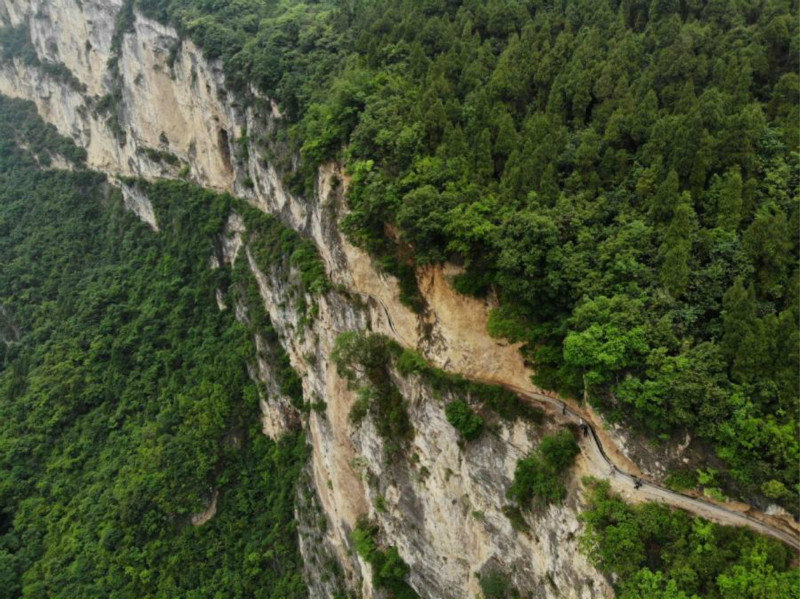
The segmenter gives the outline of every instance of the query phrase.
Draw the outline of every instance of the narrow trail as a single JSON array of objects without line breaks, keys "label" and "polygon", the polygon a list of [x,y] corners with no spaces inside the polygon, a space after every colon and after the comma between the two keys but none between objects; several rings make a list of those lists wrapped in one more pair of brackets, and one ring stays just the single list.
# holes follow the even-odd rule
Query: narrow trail
[{"label": "narrow trail", "polygon": [[[609,480],[618,491],[624,490],[640,499],[663,503],[689,511],[707,519],[723,524],[748,527],[759,533],[774,537],[800,551],[800,535],[796,532],[773,525],[760,519],[770,517],[751,506],[749,510],[753,515],[734,510],[719,504],[672,490],[640,476],[635,476],[624,470],[614,462],[605,449],[593,424],[587,416],[565,401],[510,385],[501,386],[532,402],[555,408],[564,420],[574,424],[586,426],[587,433],[580,440],[582,452],[591,468],[593,477]],[[635,489],[634,484],[637,478],[641,486]]]},{"label": "narrow trail", "polygon": [[[775,538],[800,551],[800,533],[787,522],[780,526],[769,522],[777,520],[751,506],[747,510],[749,514],[697,497],[671,490],[655,482],[628,472],[619,464],[622,460],[615,461],[609,454],[622,453],[617,447],[615,451],[607,451],[596,429],[598,425],[592,417],[567,401],[538,392],[516,386],[474,377],[466,377],[477,382],[501,386],[527,401],[546,408],[556,420],[586,427],[579,441],[582,453],[593,477],[609,481],[616,491],[631,496],[640,501],[652,501],[679,508],[720,524],[747,527],[759,533]],[[383,308],[389,330],[409,347],[415,347],[416,343],[410,343],[396,330],[389,312],[380,298],[369,296]],[[639,487],[634,486],[638,480]],[[606,443],[612,442],[606,438]]]}]

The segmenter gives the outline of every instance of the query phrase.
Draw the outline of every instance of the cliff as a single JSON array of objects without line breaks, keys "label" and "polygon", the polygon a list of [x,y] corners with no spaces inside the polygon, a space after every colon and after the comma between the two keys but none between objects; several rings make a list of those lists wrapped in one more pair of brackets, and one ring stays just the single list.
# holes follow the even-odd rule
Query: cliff
[{"label": "cliff", "polygon": [[[516,530],[502,509],[517,460],[526,455],[555,424],[495,419],[491,431],[472,443],[462,443],[443,413],[448,394],[435,391],[426,381],[391,370],[392,381],[408,403],[409,418],[415,432],[401,459],[391,459],[371,419],[355,425],[348,416],[357,396],[330,360],[339,333],[367,329],[416,350],[438,367],[470,377],[536,391],[516,347],[490,338],[485,329],[491,302],[458,295],[449,286],[449,268],[428,268],[417,276],[427,309],[418,315],[399,302],[398,282],[375,269],[367,255],[340,236],[337,224],[345,209],[343,198],[346,177],[334,163],[319,170],[315,197],[298,197],[289,191],[265,148],[283,118],[273,102],[256,94],[246,107],[226,89],[220,65],[205,60],[198,48],[163,25],[140,16],[115,45],[115,23],[121,0],[1,1],[0,16],[7,26],[27,27],[40,64],[16,58],[0,66],[0,93],[33,100],[42,116],[88,151],[88,166],[116,177],[184,177],[206,187],[232,192],[313,240],[322,257],[332,290],[316,297],[299,292],[298,271],[281,267],[263,268],[255,262],[242,220],[232,214],[220,261],[245,261],[256,279],[265,308],[303,382],[304,398],[318,407],[302,419],[313,453],[296,505],[311,597],[330,596],[344,586],[357,595],[375,596],[369,564],[356,555],[350,535],[360,515],[368,514],[379,527],[379,543],[396,547],[411,571],[407,582],[424,597],[461,597],[478,595],[480,574],[501,573],[516,587],[538,597],[585,597],[613,595],[610,585],[578,551],[581,461],[570,478],[568,501],[525,517],[527,530]],[[250,370],[267,388],[262,403],[265,433],[275,436],[301,419],[274,384],[270,363],[259,359]],[[146,197],[124,186],[126,205],[155,229],[159,228]],[[72,75],[55,77],[48,63],[62,65]],[[247,319],[246,306],[234,306],[241,318]],[[247,153],[240,139],[247,135]]]}]

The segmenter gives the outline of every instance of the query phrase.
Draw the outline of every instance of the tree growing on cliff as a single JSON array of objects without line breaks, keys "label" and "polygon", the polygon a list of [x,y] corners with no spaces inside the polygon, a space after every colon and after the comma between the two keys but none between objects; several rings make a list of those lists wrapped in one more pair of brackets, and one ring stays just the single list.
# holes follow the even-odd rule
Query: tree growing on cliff
[{"label": "tree growing on cliff", "polygon": [[565,430],[543,438],[537,452],[517,462],[512,484],[508,491],[508,497],[512,499],[519,505],[527,508],[544,506],[548,504],[561,502],[566,497],[567,491],[564,480],[566,473],[579,452],[577,441],[571,431]]}]

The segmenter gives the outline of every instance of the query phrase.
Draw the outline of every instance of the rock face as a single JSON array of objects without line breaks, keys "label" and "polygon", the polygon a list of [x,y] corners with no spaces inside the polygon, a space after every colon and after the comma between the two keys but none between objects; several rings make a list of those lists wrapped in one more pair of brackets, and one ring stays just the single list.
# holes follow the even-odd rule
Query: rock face
[{"label": "rock face", "polygon": [[159,229],[152,204],[147,196],[135,187],[120,184],[123,198],[123,203],[126,209],[137,215],[140,219],[146,223],[155,231],[159,231]]},{"label": "rock face", "polygon": [[[239,195],[314,241],[324,261],[333,290],[315,298],[298,293],[297,273],[277,266],[261,271],[241,237],[245,225],[232,214],[217,262],[246,261],[257,282],[265,308],[303,382],[304,398],[317,406],[303,422],[314,452],[298,492],[297,514],[311,597],[331,596],[345,588],[359,596],[376,596],[369,565],[356,556],[350,536],[359,516],[367,513],[380,525],[380,543],[395,546],[410,568],[409,583],[424,597],[465,597],[479,594],[478,575],[499,571],[517,588],[536,597],[607,597],[614,594],[608,583],[578,552],[580,490],[574,474],[567,503],[527,517],[530,531],[516,532],[502,510],[517,459],[532,450],[548,426],[499,422],[493,433],[463,445],[443,414],[444,402],[420,380],[392,375],[409,404],[409,415],[416,432],[404,460],[387,461],[381,440],[369,418],[355,428],[348,416],[356,397],[329,359],[340,332],[366,329],[387,335],[402,345],[416,349],[437,366],[472,377],[532,389],[528,372],[516,347],[490,338],[485,330],[490,302],[461,296],[451,290],[447,268],[427,268],[417,278],[428,308],[419,316],[400,304],[397,281],[376,271],[367,255],[341,237],[336,224],[343,211],[344,176],[335,164],[319,169],[316,198],[297,198],[284,187],[278,167],[265,159],[254,141],[244,154],[238,141],[245,131],[249,140],[263,139],[282,123],[275,103],[256,94],[246,109],[226,89],[220,65],[206,61],[198,48],[168,27],[138,15],[115,49],[114,24],[123,0],[0,0],[0,17],[6,25],[27,27],[39,60],[64,64],[74,77],[56,79],[43,70],[17,59],[0,66],[0,94],[34,100],[41,115],[87,150],[89,167],[117,176],[183,177],[207,187]],[[262,403],[265,433],[275,437],[300,419],[287,400],[273,388]],[[155,229],[159,226],[147,199],[127,190],[125,202]],[[267,362],[258,361],[251,372],[268,387],[274,377]],[[315,306],[316,317],[308,319],[299,305]]]},{"label": "rock face", "polygon": [[406,451],[412,459],[390,459],[372,423],[367,420],[353,437],[360,460],[357,465],[365,483],[372,519],[377,522],[386,545],[397,545],[401,556],[414,556],[409,582],[423,596],[456,598],[480,595],[478,575],[501,574],[513,586],[534,597],[582,597],[607,596],[612,592],[601,577],[591,575],[592,569],[576,548],[581,526],[576,516],[581,507],[577,476],[569,482],[570,492],[566,503],[523,515],[529,530],[515,530],[503,510],[506,492],[512,481],[517,461],[535,449],[543,435],[556,431],[547,424],[535,425],[519,419],[512,423],[490,419],[492,430],[474,441],[464,443],[445,417],[444,407],[451,396],[437,398],[418,377],[403,378],[393,373],[396,384],[410,405],[409,414],[415,427],[415,437]]}]

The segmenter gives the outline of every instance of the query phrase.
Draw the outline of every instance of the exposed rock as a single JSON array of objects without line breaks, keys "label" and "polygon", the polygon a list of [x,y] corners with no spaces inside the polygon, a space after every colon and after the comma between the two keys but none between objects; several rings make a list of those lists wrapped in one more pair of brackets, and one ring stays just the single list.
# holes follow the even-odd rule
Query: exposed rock
[{"label": "exposed rock", "polygon": [[531,531],[517,532],[503,511],[517,461],[526,456],[536,447],[542,436],[555,431],[550,425],[536,425],[519,420],[510,423],[494,418],[493,426],[474,442],[463,442],[445,417],[444,406],[450,397],[439,398],[416,377],[404,379],[395,374],[393,378],[401,392],[409,401],[410,416],[415,428],[415,436],[404,456],[390,461],[371,422],[365,421],[353,435],[359,457],[359,470],[367,485],[371,518],[379,523],[385,543],[396,546],[411,568],[410,583],[422,596],[453,598],[480,595],[477,573],[492,570],[502,572],[516,587],[535,597],[577,597],[610,596],[614,592],[576,549],[581,526],[576,516],[580,509],[579,480],[574,476],[569,482],[569,497],[565,504],[525,515]]},{"label": "exposed rock", "polygon": [[4,306],[0,305],[0,339],[5,345],[9,346],[20,339],[21,332],[18,325],[16,324],[11,315]]},{"label": "exposed rock", "polygon": [[233,264],[235,261],[242,246],[243,242],[242,236],[245,231],[245,227],[244,222],[240,215],[234,212],[230,214],[223,233],[222,242],[222,255],[223,261],[227,264]]},{"label": "exposed rock", "polygon": [[218,496],[218,491],[216,488],[212,494],[210,502],[208,506],[204,511],[192,516],[190,521],[193,526],[202,526],[212,519],[216,515]]},{"label": "exposed rock", "polygon": [[347,589],[360,589],[362,585],[361,575],[351,570],[346,574],[341,565],[342,560],[341,549],[327,533],[329,524],[327,515],[322,510],[315,487],[311,464],[303,470],[296,490],[295,515],[298,525],[300,550],[306,567],[306,581],[309,591],[309,597],[355,596]]},{"label": "exposed rock", "polygon": [[300,415],[296,408],[292,406],[291,399],[285,396],[277,383],[278,378],[274,370],[274,365],[264,357],[266,350],[266,344],[261,335],[255,334],[255,340],[257,355],[257,374],[256,379],[263,383],[262,392],[259,402],[262,414],[262,428],[265,435],[273,439],[279,439],[286,431],[300,429]]},{"label": "exposed rock", "polygon": [[222,311],[226,310],[228,307],[224,300],[223,292],[218,288],[215,292],[215,299],[217,303],[219,309]]},{"label": "exposed rock", "polygon": [[124,207],[132,212],[151,227],[155,231],[159,231],[159,229],[152,204],[149,199],[141,190],[134,186],[129,186],[121,183],[117,183],[122,191],[123,201]]}]

